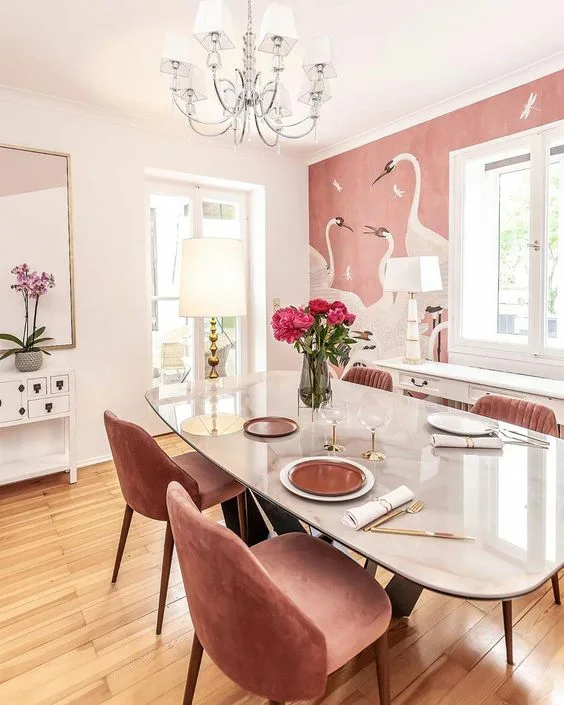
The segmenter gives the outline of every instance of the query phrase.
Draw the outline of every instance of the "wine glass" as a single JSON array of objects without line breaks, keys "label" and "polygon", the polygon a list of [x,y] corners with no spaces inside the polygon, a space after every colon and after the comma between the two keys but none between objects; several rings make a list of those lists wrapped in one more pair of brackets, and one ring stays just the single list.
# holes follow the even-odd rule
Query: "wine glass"
[{"label": "wine glass", "polygon": [[336,452],[340,452],[344,450],[344,446],[337,444],[336,431],[337,424],[345,419],[348,415],[348,406],[345,402],[329,400],[321,404],[319,409],[322,419],[328,424],[332,425],[332,441],[324,444],[324,449]]},{"label": "wine glass", "polygon": [[377,429],[387,426],[390,420],[390,414],[389,410],[378,405],[365,405],[361,406],[358,412],[358,418],[362,426],[370,430],[372,439],[371,449],[362,453],[362,458],[372,461],[380,461],[385,459],[385,454],[375,449],[375,434]]}]

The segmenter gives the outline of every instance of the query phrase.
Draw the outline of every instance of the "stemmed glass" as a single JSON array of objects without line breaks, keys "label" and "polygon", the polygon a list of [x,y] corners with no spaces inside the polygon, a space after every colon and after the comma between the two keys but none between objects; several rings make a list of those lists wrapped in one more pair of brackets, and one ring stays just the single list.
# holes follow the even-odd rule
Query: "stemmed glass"
[{"label": "stemmed glass", "polygon": [[371,439],[372,437],[371,449],[362,453],[362,458],[372,461],[380,461],[385,459],[385,454],[375,449],[375,438],[376,430],[387,426],[390,420],[390,414],[389,410],[377,405],[365,405],[360,408],[358,412],[358,419],[363,426],[371,431]]},{"label": "stemmed glass", "polygon": [[329,401],[322,403],[319,408],[322,419],[328,424],[332,424],[332,438],[331,442],[325,443],[323,447],[327,450],[335,452],[340,452],[344,450],[344,446],[337,444],[336,429],[337,424],[346,418],[348,414],[348,406],[345,402],[329,400]]}]

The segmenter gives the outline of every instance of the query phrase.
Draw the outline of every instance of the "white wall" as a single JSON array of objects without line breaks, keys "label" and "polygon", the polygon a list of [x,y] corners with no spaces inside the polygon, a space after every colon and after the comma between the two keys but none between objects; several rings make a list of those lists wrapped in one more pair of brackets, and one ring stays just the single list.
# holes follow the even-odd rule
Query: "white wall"
[{"label": "white wall", "polygon": [[[108,451],[102,420],[103,409],[110,408],[122,416],[147,426],[150,416],[142,394],[151,384],[147,255],[144,168],[165,169],[263,185],[265,189],[266,255],[266,311],[272,311],[272,297],[280,297],[283,304],[305,302],[308,294],[308,269],[307,169],[304,161],[290,159],[268,150],[237,150],[212,143],[192,143],[89,114],[71,105],[5,90],[0,93],[0,142],[70,153],[73,219],[77,348],[55,352],[46,364],[53,369],[75,368],[77,380],[78,456],[81,463],[105,456]],[[299,362],[292,347],[275,342],[267,332],[267,366],[272,369],[297,367]],[[0,362],[0,373],[9,370],[13,361]],[[0,254],[0,267],[13,266]]]}]

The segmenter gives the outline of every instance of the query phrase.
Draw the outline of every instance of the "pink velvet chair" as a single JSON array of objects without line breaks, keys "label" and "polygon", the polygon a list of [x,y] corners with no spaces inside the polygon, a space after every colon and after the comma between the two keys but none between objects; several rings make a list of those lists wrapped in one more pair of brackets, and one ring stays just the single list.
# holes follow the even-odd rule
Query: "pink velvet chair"
[{"label": "pink velvet chair", "polygon": [[[553,436],[559,437],[559,430],[555,414],[551,409],[543,405],[519,399],[494,395],[486,395],[478,400],[472,409],[473,413],[496,420],[520,426],[529,430]],[[507,658],[508,663],[513,664],[512,629],[512,600],[502,601]],[[559,582],[559,576],[557,571],[551,578],[555,603],[561,605]]]},{"label": "pink velvet chair", "polygon": [[204,648],[214,663],[239,686],[274,703],[315,698],[324,695],[328,676],[366,648],[374,645],[381,705],[389,705],[390,697],[387,631],[391,616],[391,606],[386,593],[359,565],[328,544],[304,534],[286,534],[249,548],[233,533],[201,516],[186,489],[173,482],[167,490],[168,509],[194,628],[194,636],[183,705],[192,705],[202,655]]},{"label": "pink velvet chair", "polygon": [[104,421],[120,485],[126,505],[111,583],[116,582],[133,514],[137,512],[152,519],[167,522],[163,558],[156,633],[161,634],[174,544],[166,503],[166,491],[169,483],[175,481],[184,487],[200,511],[206,509],[237,496],[241,536],[246,540],[246,519],[244,487],[217,466],[197,453],[188,453],[171,458],[159,446],[152,436],[139,426],[120,419],[110,411],[104,413]]},{"label": "pink velvet chair", "polygon": [[367,367],[360,366],[356,366],[349,369],[342,378],[343,381],[369,386],[380,390],[393,392],[393,384],[391,375],[388,372]]}]

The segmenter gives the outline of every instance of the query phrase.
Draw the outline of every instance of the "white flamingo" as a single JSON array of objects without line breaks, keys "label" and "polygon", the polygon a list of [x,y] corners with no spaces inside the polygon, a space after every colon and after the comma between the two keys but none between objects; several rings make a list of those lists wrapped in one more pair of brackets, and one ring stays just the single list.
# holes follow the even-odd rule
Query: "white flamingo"
[{"label": "white flamingo", "polygon": [[346,224],[342,217],[337,217],[330,220],[327,224],[325,232],[325,239],[329,258],[329,262],[314,248],[310,244],[310,292],[311,298],[323,298],[329,300],[341,300],[351,312],[358,316],[365,307],[360,297],[352,292],[334,288],[335,267],[334,256],[330,236],[332,227],[346,228],[352,232],[352,228]]},{"label": "white flamingo", "polygon": [[412,165],[415,173],[415,187],[408,217],[405,238],[406,251],[408,256],[438,256],[443,286],[443,291],[426,293],[424,299],[425,306],[435,306],[439,305],[446,309],[448,305],[448,259],[449,247],[448,240],[438,233],[423,225],[419,219],[419,212],[422,181],[420,163],[412,153],[400,153],[387,163],[382,173],[374,180],[373,185],[382,178],[393,171],[399,162],[406,161]]}]

